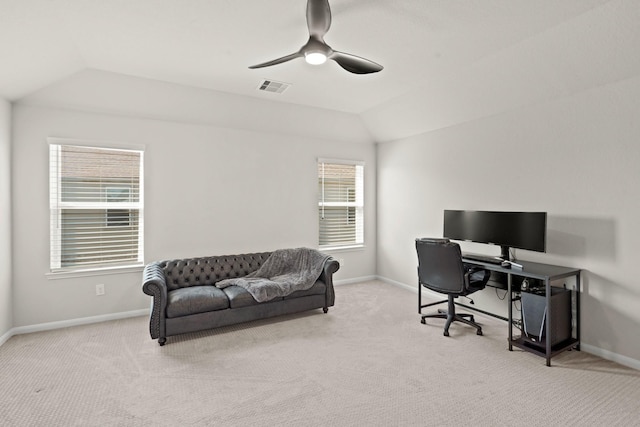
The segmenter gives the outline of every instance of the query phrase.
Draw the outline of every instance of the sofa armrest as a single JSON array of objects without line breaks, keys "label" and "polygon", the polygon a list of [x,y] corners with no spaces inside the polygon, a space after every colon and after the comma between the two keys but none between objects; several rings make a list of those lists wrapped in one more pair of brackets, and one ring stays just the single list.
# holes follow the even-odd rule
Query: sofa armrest
[{"label": "sofa armrest", "polygon": [[330,256],[325,262],[325,264],[319,279],[325,283],[326,287],[326,308],[334,305],[335,301],[335,294],[333,284],[333,274],[339,270],[340,266],[339,262]]},{"label": "sofa armrest", "polygon": [[144,293],[153,297],[151,306],[150,321],[150,334],[152,339],[165,338],[165,317],[167,302],[167,294],[166,279],[162,268],[159,262],[153,262],[145,266],[143,273],[143,283],[142,288]]}]

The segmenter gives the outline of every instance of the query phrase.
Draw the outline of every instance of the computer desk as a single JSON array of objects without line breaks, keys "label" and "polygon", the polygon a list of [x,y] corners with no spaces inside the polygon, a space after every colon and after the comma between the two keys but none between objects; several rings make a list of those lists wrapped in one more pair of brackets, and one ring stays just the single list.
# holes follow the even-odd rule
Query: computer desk
[{"label": "computer desk", "polygon": [[[488,270],[507,274],[508,280],[507,294],[508,298],[508,343],[509,351],[513,351],[513,346],[546,358],[546,365],[551,366],[550,362],[552,357],[566,350],[573,349],[580,350],[580,284],[581,269],[524,261],[517,261],[523,268],[505,268],[498,264],[493,264],[462,257],[464,263],[474,265]],[[545,285],[545,331],[546,339],[544,343],[533,341],[523,334],[514,337],[513,332],[514,321],[513,316],[513,302],[519,300],[519,295],[514,300],[514,293],[520,293],[512,291],[512,276],[542,280]],[[551,306],[551,282],[575,276],[575,286],[572,290],[573,307],[575,308],[575,322],[572,322],[575,335],[560,343],[551,346],[551,333],[553,322],[552,310],[547,309]]]}]

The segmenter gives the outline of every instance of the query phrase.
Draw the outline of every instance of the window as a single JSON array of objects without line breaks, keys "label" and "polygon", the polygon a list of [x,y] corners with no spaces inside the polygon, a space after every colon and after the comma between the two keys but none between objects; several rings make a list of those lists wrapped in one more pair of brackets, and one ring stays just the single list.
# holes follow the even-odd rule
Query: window
[{"label": "window", "polygon": [[50,261],[51,271],[70,271],[120,266],[143,265],[143,189],[142,180],[143,150],[134,150],[83,146],[57,140],[50,143]]},{"label": "window", "polygon": [[364,179],[364,163],[354,162],[318,159],[318,180],[319,192],[318,196],[319,216],[319,245],[321,249],[329,249],[355,247],[360,247],[364,244],[363,219],[364,203],[363,199]]}]

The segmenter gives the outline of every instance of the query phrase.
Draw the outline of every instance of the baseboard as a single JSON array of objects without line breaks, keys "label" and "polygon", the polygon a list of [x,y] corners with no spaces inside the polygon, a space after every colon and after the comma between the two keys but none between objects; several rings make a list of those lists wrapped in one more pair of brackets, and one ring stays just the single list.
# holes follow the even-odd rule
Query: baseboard
[{"label": "baseboard", "polygon": [[13,330],[14,329],[11,329],[1,336],[0,337],[0,346],[1,346],[6,342],[14,335]]},{"label": "baseboard", "polygon": [[404,283],[400,282],[384,277],[380,276],[376,276],[376,279],[386,283],[406,289],[414,292],[417,293],[417,286],[410,286]]},{"label": "baseboard", "polygon": [[597,356],[607,360],[612,361],[624,366],[638,370],[640,370],[640,360],[633,359],[616,353],[587,344],[581,343],[580,348],[581,350],[586,352]]},{"label": "baseboard", "polygon": [[374,275],[370,276],[364,276],[356,278],[339,280],[335,280],[334,283],[335,286],[358,283],[366,281],[376,280],[378,277]]},{"label": "baseboard", "polygon": [[[418,289],[417,285],[408,285],[404,283],[392,280],[381,276],[377,276],[376,279],[381,281],[413,292],[417,294],[418,293]],[[425,288],[422,289],[423,295],[427,296],[436,300],[443,298],[443,295]]]},{"label": "baseboard", "polygon": [[150,309],[141,309],[126,312],[122,312],[102,315],[52,322],[38,324],[13,328],[0,338],[0,345],[4,344],[8,339],[15,335],[59,329],[69,327],[102,322],[140,316],[148,315]]},{"label": "baseboard", "polygon": [[[588,353],[633,369],[640,370],[640,360],[638,360],[606,350],[581,342],[580,347],[581,351]],[[378,275],[377,280],[396,286],[413,291],[417,294],[417,286],[410,286],[404,283],[392,280]],[[423,290],[424,293],[431,295],[436,299],[441,298],[443,295],[427,290]]]}]

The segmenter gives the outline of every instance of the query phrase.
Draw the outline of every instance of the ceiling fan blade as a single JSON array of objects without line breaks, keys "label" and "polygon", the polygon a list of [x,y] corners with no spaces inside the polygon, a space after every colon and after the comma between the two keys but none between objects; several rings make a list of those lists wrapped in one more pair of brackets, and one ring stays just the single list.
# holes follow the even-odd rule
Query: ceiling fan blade
[{"label": "ceiling fan blade", "polygon": [[367,74],[381,71],[384,67],[381,65],[367,59],[354,55],[341,52],[335,51],[328,57],[337,62],[341,67],[350,72],[357,74]]},{"label": "ceiling fan blade", "polygon": [[249,67],[250,69],[254,69],[266,67],[279,64],[304,56],[301,52],[297,52],[274,60],[273,60],[258,64],[250,66]]},{"label": "ceiling fan blade", "polygon": [[316,37],[322,39],[329,29],[331,25],[331,13],[328,0],[308,0],[307,9],[307,24],[310,36]]}]

